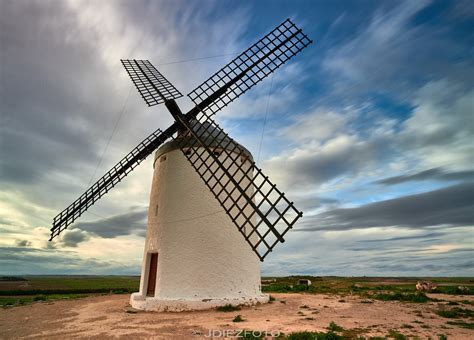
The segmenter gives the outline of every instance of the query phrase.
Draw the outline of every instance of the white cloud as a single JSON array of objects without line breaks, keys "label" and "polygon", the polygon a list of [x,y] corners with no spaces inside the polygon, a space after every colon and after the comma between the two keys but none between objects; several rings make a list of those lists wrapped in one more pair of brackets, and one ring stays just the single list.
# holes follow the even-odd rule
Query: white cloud
[{"label": "white cloud", "polygon": [[466,90],[462,86],[447,79],[443,79],[428,83],[419,90],[414,100],[415,108],[411,117],[404,123],[401,135],[401,142],[405,148],[412,149],[416,154],[425,167],[443,167],[453,170],[459,170],[470,169],[474,163],[474,144],[472,140],[474,136],[474,90],[470,89]]}]

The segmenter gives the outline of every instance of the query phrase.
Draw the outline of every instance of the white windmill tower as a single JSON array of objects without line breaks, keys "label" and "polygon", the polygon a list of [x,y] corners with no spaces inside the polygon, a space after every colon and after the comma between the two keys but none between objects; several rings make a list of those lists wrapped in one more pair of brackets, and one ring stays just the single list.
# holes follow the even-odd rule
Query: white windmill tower
[{"label": "white windmill tower", "polygon": [[54,218],[50,241],[70,225],[97,200],[107,192],[149,155],[155,151],[154,171],[148,215],[148,225],[139,292],[132,294],[131,303],[135,308],[147,310],[165,310],[176,311],[207,308],[227,304],[250,304],[267,301],[268,297],[260,292],[260,263],[276,244],[284,241],[283,237],[302,215],[285,196],[254,163],[250,152],[232,139],[210,117],[251,88],[311,43],[307,36],[288,19],[187,95],[197,105],[184,115],[175,101],[182,94],[147,60],[121,60],[141,95],[149,106],[164,103],[176,121],[164,131],[157,130],[136,147],[71,205]]}]

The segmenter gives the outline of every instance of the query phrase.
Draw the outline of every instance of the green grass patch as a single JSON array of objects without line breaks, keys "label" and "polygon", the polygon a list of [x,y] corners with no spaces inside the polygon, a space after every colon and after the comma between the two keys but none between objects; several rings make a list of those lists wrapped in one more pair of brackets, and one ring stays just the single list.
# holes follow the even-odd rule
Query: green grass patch
[{"label": "green grass patch", "polygon": [[288,340],[339,340],[343,339],[343,337],[331,331],[327,332],[328,333],[320,332],[315,332],[303,331],[301,332],[294,332],[290,334],[285,338]]},{"label": "green grass patch", "polygon": [[406,336],[399,332],[395,330],[389,330],[389,332],[386,336],[386,337],[395,339],[396,340],[406,340],[407,338]]},{"label": "green grass patch", "polygon": [[456,307],[449,310],[438,310],[436,313],[440,316],[447,318],[463,318],[474,317],[474,311],[457,307]]},{"label": "green grass patch", "polygon": [[47,301],[59,300],[68,299],[74,299],[81,298],[89,296],[85,294],[52,294],[50,295],[24,296],[15,296],[17,297],[9,296],[0,296],[0,306],[5,307],[13,306],[17,306],[29,304],[36,302]]},{"label": "green grass patch", "polygon": [[397,301],[417,303],[425,303],[429,301],[430,299],[423,293],[418,292],[416,293],[408,293],[396,292],[394,293],[377,293],[373,295],[371,295],[371,298],[384,301]]},{"label": "green grass patch", "polygon": [[4,281],[0,286],[0,296],[35,295],[68,294],[108,293],[129,293],[138,291],[140,277],[136,276],[24,276],[24,281]]},{"label": "green grass patch", "polygon": [[439,293],[453,295],[474,295],[474,287],[470,286],[468,286],[468,291],[465,291],[461,289],[459,289],[459,286],[455,286],[447,285],[445,286],[438,286],[438,288],[434,291],[431,293]]},{"label": "green grass patch", "polygon": [[470,329],[474,329],[474,323],[470,322],[462,321],[464,320],[456,320],[454,321],[447,321],[447,324],[457,326],[464,328]]},{"label": "green grass patch", "polygon": [[241,309],[240,306],[236,306],[229,304],[225,304],[227,305],[216,307],[217,311],[226,312],[228,312],[237,311]]}]

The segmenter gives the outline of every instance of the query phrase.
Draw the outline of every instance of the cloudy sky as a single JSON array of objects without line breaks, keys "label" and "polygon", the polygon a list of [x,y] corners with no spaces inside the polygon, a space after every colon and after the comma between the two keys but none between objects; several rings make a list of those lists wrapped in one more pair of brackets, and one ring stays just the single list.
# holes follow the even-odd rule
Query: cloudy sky
[{"label": "cloudy sky", "polygon": [[[151,158],[146,161],[112,191],[82,216],[78,223],[55,242],[48,242],[52,218],[85,191],[90,185],[156,128],[166,128],[172,121],[164,106],[147,107],[133,87],[120,63],[120,58],[149,59],[184,95],[289,16],[315,41],[309,48],[215,117],[235,139],[245,145],[268,175],[304,212],[304,217],[262,265],[263,275],[307,274],[320,275],[451,275],[474,276],[474,143],[474,69],[473,65],[474,7],[470,1],[190,1],[68,1],[0,0],[0,274],[138,274],[143,250],[148,198],[152,173]],[[183,108],[191,108],[191,101],[185,96],[178,101]]]}]

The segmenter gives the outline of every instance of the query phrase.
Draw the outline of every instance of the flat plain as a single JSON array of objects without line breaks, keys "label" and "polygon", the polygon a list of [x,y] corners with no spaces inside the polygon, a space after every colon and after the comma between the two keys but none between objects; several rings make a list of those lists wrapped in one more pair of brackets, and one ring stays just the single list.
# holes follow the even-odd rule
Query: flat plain
[{"label": "flat plain", "polygon": [[226,309],[176,313],[160,313],[134,311],[128,304],[129,292],[137,291],[139,277],[93,276],[28,276],[19,278],[3,278],[0,285],[0,339],[31,337],[44,338],[121,338],[186,339],[202,338],[229,339],[241,337],[246,339],[273,338],[294,340],[299,339],[374,339],[389,338],[474,339],[474,278],[423,278],[439,284],[435,293],[418,293],[415,288],[418,278],[377,278],[307,277],[313,282],[311,286],[297,285],[299,276],[271,279],[265,278],[262,290],[271,295],[271,303],[254,306],[239,306]]}]

